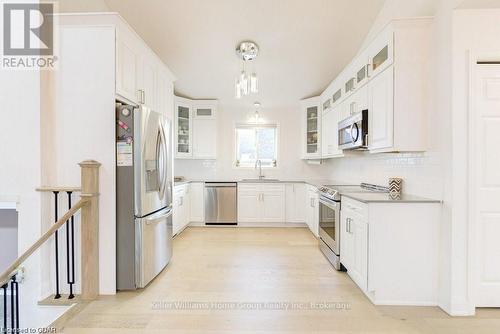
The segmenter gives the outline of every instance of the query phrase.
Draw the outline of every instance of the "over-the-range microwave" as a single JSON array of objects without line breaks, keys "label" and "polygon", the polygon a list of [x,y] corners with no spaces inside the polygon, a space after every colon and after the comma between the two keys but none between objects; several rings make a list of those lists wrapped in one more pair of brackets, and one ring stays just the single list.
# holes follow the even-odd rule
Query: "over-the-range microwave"
[{"label": "over-the-range microwave", "polygon": [[359,150],[368,149],[368,110],[363,110],[345,119],[338,123],[338,140],[339,148],[345,150],[352,150],[357,149]]}]

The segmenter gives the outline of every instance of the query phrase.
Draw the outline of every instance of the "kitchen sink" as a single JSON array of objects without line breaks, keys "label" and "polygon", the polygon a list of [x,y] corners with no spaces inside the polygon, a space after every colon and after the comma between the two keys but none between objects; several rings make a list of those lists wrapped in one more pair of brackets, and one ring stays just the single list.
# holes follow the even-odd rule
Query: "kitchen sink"
[{"label": "kitchen sink", "polygon": [[260,179],[257,178],[253,179],[243,179],[242,182],[254,182],[258,183],[273,182],[280,182],[280,180],[278,179]]}]

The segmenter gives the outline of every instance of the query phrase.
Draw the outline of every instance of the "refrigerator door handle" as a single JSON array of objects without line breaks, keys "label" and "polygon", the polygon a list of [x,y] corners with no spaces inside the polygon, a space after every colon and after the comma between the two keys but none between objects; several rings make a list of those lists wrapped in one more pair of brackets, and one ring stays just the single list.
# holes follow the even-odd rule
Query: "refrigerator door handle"
[{"label": "refrigerator door handle", "polygon": [[171,216],[173,211],[169,207],[168,211],[163,213],[159,215],[154,215],[145,219],[146,225],[150,225],[154,223],[162,220]]},{"label": "refrigerator door handle", "polygon": [[160,198],[162,200],[165,194],[166,180],[166,175],[165,168],[166,162],[165,141],[165,137],[162,125],[160,123],[158,130],[156,150],[157,174],[158,189]]}]

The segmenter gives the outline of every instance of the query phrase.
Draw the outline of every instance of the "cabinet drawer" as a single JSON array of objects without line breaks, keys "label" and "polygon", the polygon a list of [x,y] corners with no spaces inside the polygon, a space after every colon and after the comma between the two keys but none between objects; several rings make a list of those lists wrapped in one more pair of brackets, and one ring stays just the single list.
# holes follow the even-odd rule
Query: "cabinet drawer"
[{"label": "cabinet drawer", "polygon": [[341,205],[341,210],[348,210],[353,213],[358,215],[359,217],[364,219],[366,222],[368,219],[368,208],[367,204],[354,200],[345,196],[342,196]]},{"label": "cabinet drawer", "polygon": [[259,191],[259,186],[256,184],[245,184],[239,183],[238,186],[238,192],[255,192]]},{"label": "cabinet drawer", "polygon": [[283,184],[264,184],[260,186],[260,190],[267,193],[270,192],[285,192],[285,185]]}]

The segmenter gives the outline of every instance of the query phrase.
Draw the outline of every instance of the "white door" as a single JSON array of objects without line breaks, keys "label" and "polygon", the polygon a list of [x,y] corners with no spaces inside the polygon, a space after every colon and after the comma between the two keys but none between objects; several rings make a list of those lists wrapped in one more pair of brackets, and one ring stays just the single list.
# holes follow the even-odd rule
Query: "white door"
[{"label": "white door", "polygon": [[476,307],[500,307],[500,168],[500,152],[499,148],[500,138],[500,65],[477,65],[476,102],[472,118],[475,128],[472,132],[471,159],[472,180],[474,185],[472,198],[473,202],[472,223],[476,228],[476,271],[477,275],[476,294]]},{"label": "white door", "polygon": [[261,192],[262,208],[262,222],[285,222],[285,194],[281,192]]},{"label": "white door", "polygon": [[166,116],[170,117],[167,103],[169,102],[168,94],[170,93],[169,88],[170,81],[164,72],[160,69],[157,73],[156,87],[157,91],[156,93],[157,101],[157,112],[161,113]]},{"label": "white door", "polygon": [[260,218],[261,204],[261,200],[260,192],[255,191],[249,192],[244,192],[240,191],[238,195],[238,222],[259,222]]},{"label": "white door", "polygon": [[193,120],[193,157],[199,159],[216,159],[216,139],[217,125],[215,119],[196,118],[196,116]]},{"label": "white door", "polygon": [[204,183],[200,182],[190,183],[190,222],[204,222]]},{"label": "white door", "polygon": [[188,158],[192,157],[192,112],[191,107],[187,104],[176,103],[175,110],[175,150],[176,158]]},{"label": "white door", "polygon": [[136,67],[139,59],[137,47],[132,38],[122,31],[117,31],[116,46],[117,59],[116,68],[116,93],[135,103],[138,97],[136,83],[137,76]]},{"label": "white door", "polygon": [[353,237],[352,242],[352,247],[353,253],[351,269],[349,273],[352,278],[363,291],[367,291],[368,273],[368,224],[357,216],[351,221],[351,233]]},{"label": "white door", "polygon": [[341,209],[340,236],[340,261],[349,272],[352,267],[354,253],[353,246],[353,237],[349,230],[352,226],[350,228],[349,222],[353,220],[348,209]]},{"label": "white door", "polygon": [[389,148],[393,146],[393,124],[394,120],[393,101],[394,91],[393,87],[394,83],[394,79],[393,74],[395,69],[391,66],[371,80],[368,85],[369,140],[369,146],[370,150],[377,150]]},{"label": "white door", "polygon": [[147,106],[155,111],[158,109],[156,98],[157,91],[156,90],[156,73],[157,69],[155,65],[156,65],[151,57],[144,56],[140,61],[139,70],[139,80],[138,89],[143,93],[143,98],[141,102]]}]

